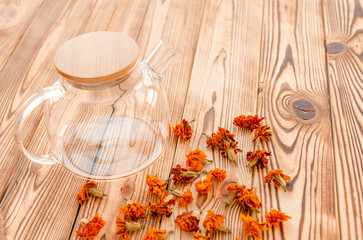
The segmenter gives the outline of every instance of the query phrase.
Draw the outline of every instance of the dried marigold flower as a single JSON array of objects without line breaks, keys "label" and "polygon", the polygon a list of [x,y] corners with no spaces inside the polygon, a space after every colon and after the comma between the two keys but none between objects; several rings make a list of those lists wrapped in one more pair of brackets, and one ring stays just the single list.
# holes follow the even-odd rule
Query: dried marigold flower
[{"label": "dried marigold flower", "polygon": [[270,212],[265,214],[266,222],[269,224],[275,226],[273,227],[278,227],[280,222],[283,223],[281,222],[289,221],[287,220],[292,218],[291,217],[280,211],[273,209],[272,208]]},{"label": "dried marigold flower", "polygon": [[187,166],[193,171],[198,172],[202,171],[204,165],[208,163],[213,162],[212,160],[207,160],[207,155],[202,151],[198,148],[197,149],[189,152],[186,156],[186,166]]},{"label": "dried marigold flower", "polygon": [[203,225],[209,233],[214,233],[218,231],[228,232],[232,232],[231,231],[224,223],[224,220],[225,216],[219,214],[215,214],[213,210],[212,211],[211,209],[207,211],[208,213],[203,223]]},{"label": "dried marigold flower", "polygon": [[140,229],[144,227],[144,224],[136,223],[138,222],[129,221],[125,221],[122,217],[116,216],[116,224],[117,230],[116,235],[120,237],[123,240],[128,240],[130,239],[128,233],[130,231],[135,231]]},{"label": "dried marigold flower", "polygon": [[193,201],[193,198],[191,190],[188,187],[184,193],[177,190],[172,190],[172,194],[177,198],[178,198],[179,204],[178,202],[178,206],[186,206]]},{"label": "dried marigold flower", "polygon": [[76,235],[81,238],[92,238],[97,236],[102,228],[103,228],[106,222],[100,217],[99,216],[97,212],[94,217],[89,221],[88,221],[84,227],[84,221],[81,221],[81,230],[82,228],[83,232],[76,231]]},{"label": "dried marigold flower", "polygon": [[186,168],[182,168],[179,164],[174,168],[172,168],[171,172],[172,176],[173,174],[172,179],[175,185],[176,184],[181,184],[186,185],[191,184],[194,180],[196,178],[201,174],[199,173],[188,171],[188,169]]},{"label": "dried marigold flower", "polygon": [[141,240],[162,240],[166,238],[171,234],[173,233],[173,231],[159,230],[154,228],[150,228],[147,233],[147,235]]},{"label": "dried marigold flower", "polygon": [[172,212],[173,209],[172,209],[171,205],[175,205],[175,200],[172,195],[168,195],[167,197],[167,192],[164,192],[162,196],[160,196],[158,202],[156,203],[150,204],[149,208],[152,216],[161,217],[165,216],[169,218],[171,216]]},{"label": "dried marigold flower", "polygon": [[212,173],[210,171],[207,175],[202,178],[197,182],[195,183],[196,191],[201,194],[207,194],[212,188],[214,180],[214,177]]},{"label": "dried marigold flower", "polygon": [[237,235],[235,240],[241,240]]},{"label": "dried marigold flower", "polygon": [[246,154],[247,160],[248,162],[246,166],[248,167],[252,167],[256,165],[261,166],[259,167],[264,168],[267,166],[268,162],[268,156],[271,156],[271,152],[269,152],[261,150],[257,150],[255,151],[250,151]]},{"label": "dried marigold flower", "polygon": [[264,178],[264,182],[266,183],[270,183],[272,179],[272,181],[277,189],[280,185],[284,190],[286,193],[287,189],[286,188],[287,184],[286,182],[291,180],[291,177],[282,173],[284,171],[280,169],[275,169],[277,170],[270,170],[266,175]]},{"label": "dried marigold flower", "polygon": [[264,119],[266,118],[262,117],[264,118],[259,118],[257,114],[255,116],[249,115],[248,116],[242,115],[239,116],[234,118],[233,124],[244,129],[250,130],[251,132],[255,129],[256,129],[262,125],[260,122]]},{"label": "dried marigold flower", "polygon": [[259,199],[260,198],[256,195],[256,191],[253,191],[253,187],[249,189],[245,188],[244,188],[242,192],[238,193],[235,198],[241,204],[244,209],[259,212],[258,210],[262,205],[262,204]]},{"label": "dried marigold flower", "polygon": [[262,126],[254,131],[255,136],[253,140],[253,142],[259,138],[260,138],[261,141],[268,141],[272,135],[272,131],[270,127],[266,125],[262,125]]},{"label": "dried marigold flower", "polygon": [[164,182],[160,179],[154,175],[150,176],[148,173],[146,176],[146,182],[149,187],[148,193],[151,193],[155,195],[161,196],[162,193],[165,189],[168,182]]},{"label": "dried marigold flower", "polygon": [[78,193],[76,197],[80,205],[84,205],[83,204],[89,197],[90,199],[90,195],[92,195],[96,197],[101,197],[106,196],[108,195],[104,193],[98,189],[97,188],[98,184],[91,180],[91,181],[86,182],[81,188],[79,193]]},{"label": "dried marigold flower", "polygon": [[[188,121],[184,119],[183,119],[181,123],[177,124],[171,128],[173,128],[173,133],[178,136],[182,139],[188,139],[192,137],[193,130],[192,129]],[[191,121],[192,122],[195,120]]]},{"label": "dried marigold flower", "polygon": [[200,211],[195,211],[187,213],[185,212],[184,212],[176,217],[175,223],[183,230],[186,232],[189,232],[198,231],[199,227],[197,226],[199,225]]},{"label": "dried marigold flower", "polygon": [[260,223],[258,218],[256,219],[251,218],[253,217],[248,216],[246,217],[243,213],[240,217],[244,224],[243,225],[243,230],[248,236],[252,236],[256,239],[262,239],[262,237],[260,233],[260,231],[265,231],[269,229],[265,226],[267,224],[264,222]]},{"label": "dried marigold flower", "polygon": [[193,232],[193,234],[194,240],[212,240],[212,239],[209,233],[205,235],[200,232],[196,233],[197,232]]},{"label": "dried marigold flower", "polygon": [[126,220],[129,219],[142,218],[146,217],[145,213],[148,206],[146,206],[136,202],[132,203],[125,199],[126,201],[126,206],[121,207],[119,211],[120,213],[124,213],[125,214],[125,218]]},{"label": "dried marigold flower", "polygon": [[234,137],[235,136],[226,129],[219,127],[217,133],[213,133],[212,136],[208,137],[206,141],[207,145],[207,147],[219,148],[221,151],[221,155],[226,157],[232,161],[236,164],[236,155],[238,152],[242,152],[243,151],[237,148],[238,142],[235,141]]},{"label": "dried marigold flower", "polygon": [[228,172],[225,170],[221,170],[223,169],[216,168],[215,170],[211,170],[212,175],[213,175],[218,182],[220,182],[224,181],[227,176],[226,173]]},{"label": "dried marigold flower", "polygon": [[244,185],[239,185],[235,184],[231,183],[233,184],[229,184],[227,187],[228,194],[225,201],[225,206],[228,207],[233,201],[237,195],[239,193],[243,192],[243,191],[245,187]]}]

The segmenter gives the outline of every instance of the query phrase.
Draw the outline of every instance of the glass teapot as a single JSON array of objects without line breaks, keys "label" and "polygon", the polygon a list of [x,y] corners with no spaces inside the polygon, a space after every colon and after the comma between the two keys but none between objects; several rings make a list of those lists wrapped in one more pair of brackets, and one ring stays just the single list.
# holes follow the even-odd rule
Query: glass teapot
[{"label": "glass teapot", "polygon": [[[84,34],[76,37],[64,43],[56,53],[54,63],[59,75],[54,85],[43,89],[28,99],[17,113],[15,121],[15,137],[23,152],[30,160],[43,164],[50,164],[59,163],[71,172],[81,177],[102,180],[118,179],[135,173],[149,165],[158,158],[165,149],[170,132],[169,125],[169,107],[165,92],[160,83],[164,72],[175,59],[177,52],[161,40],[145,61],[139,62],[139,50],[135,41],[124,34],[114,32],[104,31]],[[27,117],[40,103],[44,103],[44,118],[51,148],[51,154],[40,155],[27,150],[25,146],[22,131]]]}]

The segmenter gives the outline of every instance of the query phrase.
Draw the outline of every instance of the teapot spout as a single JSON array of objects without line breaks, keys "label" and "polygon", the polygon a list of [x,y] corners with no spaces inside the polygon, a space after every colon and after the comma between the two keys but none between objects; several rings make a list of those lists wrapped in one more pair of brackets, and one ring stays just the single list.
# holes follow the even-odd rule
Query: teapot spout
[{"label": "teapot spout", "polygon": [[150,54],[144,61],[144,63],[160,77],[163,77],[164,74],[167,69],[171,66],[175,59],[178,54],[178,52],[163,41],[161,39],[160,41]]}]

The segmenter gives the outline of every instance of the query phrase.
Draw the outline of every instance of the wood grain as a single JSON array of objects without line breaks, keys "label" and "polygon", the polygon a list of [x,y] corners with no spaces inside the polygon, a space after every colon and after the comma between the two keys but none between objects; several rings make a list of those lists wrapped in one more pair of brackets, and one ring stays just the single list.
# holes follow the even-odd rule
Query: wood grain
[{"label": "wood grain", "polygon": [[[264,219],[264,214],[274,208],[284,212],[293,219],[265,234],[266,239],[339,239],[340,235],[339,218],[337,206],[336,178],[335,177],[329,105],[329,95],[326,72],[322,6],[320,1],[265,1],[263,23],[261,51],[259,109],[260,116],[265,116],[267,124],[274,129],[273,137],[268,144],[257,142],[256,147],[272,151],[271,161],[268,169],[254,171],[253,185],[259,186],[261,198],[263,199],[263,210],[260,217]],[[270,184],[263,183],[263,178],[267,171],[278,168],[282,169],[287,175],[292,176],[292,180],[288,185],[288,191],[284,192]]]},{"label": "wood grain", "polygon": [[[15,164],[19,159],[20,165],[0,206],[0,212],[4,217],[5,232],[8,237],[16,239],[65,239],[69,237],[78,209],[78,205],[75,196],[81,186],[85,181],[74,176],[67,172],[60,166],[47,167],[32,163],[28,159],[19,158],[21,154],[14,144],[10,144],[18,155],[8,155],[1,158],[8,159],[0,164]],[[88,22],[89,17],[93,14],[97,15],[98,10],[95,6],[94,1],[83,1],[71,2],[68,6],[66,1],[58,3],[64,7],[64,12],[60,11],[59,5],[54,5],[51,0],[48,4],[43,4],[36,17],[24,36],[24,45],[20,44],[8,62],[13,61],[9,68],[19,69],[23,67],[15,64],[16,56],[16,51],[23,52],[27,46],[36,46],[30,60],[25,58],[23,64],[28,64],[24,69],[34,69],[28,72],[20,72],[25,75],[18,80],[27,79],[18,84],[21,91],[24,87],[28,92],[33,92],[43,86],[52,84],[56,75],[53,64],[54,53],[61,43],[84,31],[86,24],[90,29],[93,22]],[[135,16],[135,21],[131,21],[132,25],[128,27],[134,30],[141,27],[142,15],[147,7],[141,8],[141,2],[130,1],[124,3],[125,9],[121,9],[124,15],[128,13]],[[30,148],[39,152],[47,150],[47,138],[41,130],[41,125],[30,143]],[[43,29],[44,35],[34,39],[41,27],[49,29]],[[12,134],[10,130],[5,137],[12,139]],[[3,99],[8,100],[13,93],[9,92],[9,97]],[[10,174],[12,169],[8,168],[6,172]],[[30,94],[26,94],[22,99],[26,99]],[[1,73],[11,74],[10,70]],[[101,23],[97,22],[98,26],[103,27]],[[9,154],[7,150],[1,154]],[[128,12],[133,8],[135,12]],[[9,119],[10,125],[12,119]]]},{"label": "wood grain", "polygon": [[[207,2],[205,9],[195,58],[183,116],[186,120],[197,119],[192,124],[194,131],[194,137],[188,141],[179,141],[173,165],[180,164],[185,167],[185,155],[191,150],[198,148],[204,151],[214,162],[204,168],[208,170],[218,168],[227,170],[227,179],[221,183],[214,183],[213,189],[206,195],[198,195],[193,184],[191,188],[195,201],[185,208],[176,209],[172,217],[172,221],[164,219],[161,225],[163,229],[174,229],[175,233],[172,239],[193,239],[192,234],[183,232],[174,223],[176,216],[186,211],[202,210],[202,222],[208,210],[212,209],[217,213],[226,215],[226,225],[232,229],[232,234],[216,234],[213,239],[233,239],[237,236],[241,237],[243,233],[241,229],[242,223],[239,219],[242,210],[239,204],[234,204],[226,208],[224,204],[227,193],[226,187],[230,183],[237,183],[250,186],[250,171],[245,166],[245,153],[252,148],[252,136],[250,132],[239,129],[232,124],[234,117],[242,114],[256,112],[257,97],[260,41],[261,37],[262,1],[224,1],[216,0]],[[216,131],[219,126],[225,127],[234,133],[243,151],[238,157],[238,167],[215,151],[206,148],[206,138],[202,133],[210,134]],[[175,189],[186,190],[171,183],[168,189]]]},{"label": "wood grain", "polygon": [[362,128],[363,122],[362,111],[363,101],[362,97],[363,79],[363,60],[362,56],[363,50],[363,1],[323,1],[326,39],[328,73],[333,139],[333,147],[335,159],[335,163],[341,234],[342,239],[363,239],[363,185],[362,181],[363,169],[363,135]]},{"label": "wood grain", "polygon": [[43,1],[44,0],[28,1],[27,0],[21,1],[10,0],[8,1],[1,1],[0,4],[0,70],[2,69],[13,52],[33,18],[36,14]]}]

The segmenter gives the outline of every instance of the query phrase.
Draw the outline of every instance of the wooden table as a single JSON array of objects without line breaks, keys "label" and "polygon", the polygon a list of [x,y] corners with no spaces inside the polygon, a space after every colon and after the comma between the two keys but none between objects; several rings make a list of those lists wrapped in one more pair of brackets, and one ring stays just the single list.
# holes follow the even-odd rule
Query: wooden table
[{"label": "wooden table", "polygon": [[[208,196],[198,196],[188,210],[201,209],[204,215],[209,208],[227,216],[226,223],[232,230],[231,234],[216,234],[214,239],[233,239],[244,236],[239,218],[242,210],[236,202],[226,210],[224,203],[227,184],[233,182],[255,187],[263,205],[259,218],[273,207],[285,212],[293,218],[282,226],[264,233],[264,239],[363,239],[363,163],[362,136],[363,0],[189,0],[97,0],[66,0],[12,1],[0,2],[0,150],[0,231],[9,239],[75,239],[75,230],[79,229],[81,217],[91,217],[97,212],[108,222],[97,239],[116,239],[115,216],[126,197],[145,204],[149,202],[144,176],[148,173],[155,174],[164,179],[168,178],[170,168],[176,164],[184,164],[186,153],[198,147],[205,151],[215,162],[209,168],[219,167],[228,171],[228,177],[224,183],[216,184]],[[56,49],[65,41],[79,34],[99,30],[108,30],[126,33],[137,40],[144,57],[161,38],[176,47],[182,54],[163,82],[171,105],[172,125],[183,119],[197,119],[193,124],[195,133],[192,139],[182,142],[173,138],[163,158],[136,176],[119,181],[99,185],[109,195],[103,199],[91,199],[81,208],[74,197],[85,181],[70,174],[58,165],[44,166],[31,162],[24,157],[14,142],[12,126],[15,112],[28,97],[43,87],[51,85],[57,75],[52,62]],[[245,152],[259,148],[272,152],[269,169],[280,168],[293,178],[286,193],[262,182],[267,170],[248,169],[244,166]],[[220,125],[234,132],[244,153],[239,156],[240,165],[236,167],[216,152],[206,148],[204,133],[212,133]],[[275,130],[269,144],[251,144],[252,134],[232,126],[234,116],[246,113],[257,113],[266,117],[266,123]],[[147,228],[132,235],[132,239],[141,239],[149,227],[175,230],[170,239],[191,239],[193,235],[181,231],[174,223],[175,217],[186,209],[176,207],[171,218],[159,220],[151,217],[142,220]],[[27,146],[34,151],[45,152],[49,149],[42,125],[42,118],[33,118],[26,128],[35,129]]]}]

